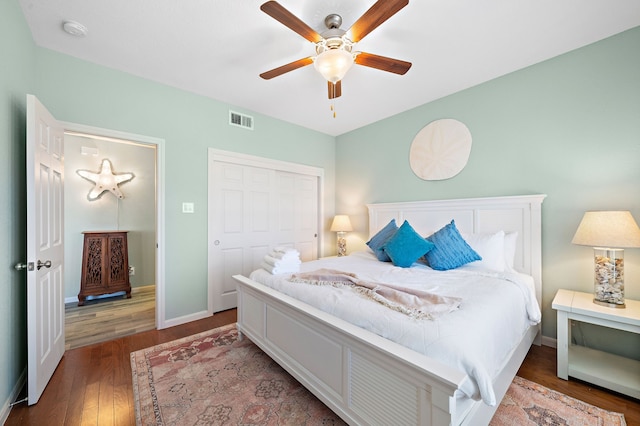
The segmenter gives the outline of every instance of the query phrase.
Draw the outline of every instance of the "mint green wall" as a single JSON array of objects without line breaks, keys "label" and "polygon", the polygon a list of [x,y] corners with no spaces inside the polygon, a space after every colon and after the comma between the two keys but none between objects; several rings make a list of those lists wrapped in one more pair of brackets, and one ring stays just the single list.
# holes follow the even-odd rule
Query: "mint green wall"
[{"label": "mint green wall", "polygon": [[[330,216],[333,212],[334,198],[334,138],[296,126],[255,114],[254,131],[228,126],[228,110],[238,108],[213,100],[47,50],[38,48],[37,53],[38,65],[36,95],[57,119],[87,125],[165,139],[165,199],[166,259],[165,272],[166,320],[174,319],[206,310],[207,290],[207,148],[210,147],[321,167],[326,170],[325,206]],[[195,214],[183,214],[180,209],[183,201],[195,202]]]},{"label": "mint green wall", "polygon": [[[541,193],[548,194],[543,207],[543,336],[556,337],[556,315],[550,304],[557,290],[561,288],[592,292],[593,252],[591,248],[571,245],[571,240],[585,210],[618,209],[629,210],[640,223],[640,27],[611,38],[444,98],[338,137],[336,145],[336,211],[353,215],[358,232],[350,236],[349,247],[356,250],[366,239],[367,224],[365,203]],[[469,163],[459,175],[445,181],[423,181],[413,174],[407,161],[411,142],[420,129],[430,122],[441,118],[453,118],[464,122],[471,131],[473,142]],[[627,298],[640,299],[640,249],[627,249],[625,253]],[[618,346],[618,351],[637,357],[640,338],[612,333],[617,341],[600,334],[591,336],[591,343]]]},{"label": "mint green wall", "polygon": [[0,422],[8,410],[8,401],[26,366],[26,273],[13,270],[15,263],[26,261],[25,229],[26,206],[23,195],[25,190],[25,137],[26,93],[32,91],[34,86],[34,77],[35,51],[31,36],[17,1],[0,1],[0,15],[3,25],[0,26],[0,56],[2,64],[0,74],[0,210],[0,303]]}]

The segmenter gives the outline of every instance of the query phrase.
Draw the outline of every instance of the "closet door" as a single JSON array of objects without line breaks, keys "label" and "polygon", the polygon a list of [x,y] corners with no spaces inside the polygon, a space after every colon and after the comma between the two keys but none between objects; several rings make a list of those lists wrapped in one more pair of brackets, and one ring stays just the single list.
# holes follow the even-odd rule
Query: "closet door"
[{"label": "closet door", "polygon": [[272,245],[281,245],[296,248],[300,253],[302,262],[318,259],[318,201],[317,178],[313,176],[278,171],[276,175],[275,189],[277,204],[276,208],[277,222],[277,235]]},{"label": "closet door", "polygon": [[318,177],[251,165],[222,161],[211,161],[210,165],[208,278],[209,282],[209,305],[214,313],[235,307],[237,303],[235,283],[231,276],[237,274],[247,275],[259,267],[263,257],[273,246],[282,245],[299,249],[303,261],[316,259],[318,255]]}]

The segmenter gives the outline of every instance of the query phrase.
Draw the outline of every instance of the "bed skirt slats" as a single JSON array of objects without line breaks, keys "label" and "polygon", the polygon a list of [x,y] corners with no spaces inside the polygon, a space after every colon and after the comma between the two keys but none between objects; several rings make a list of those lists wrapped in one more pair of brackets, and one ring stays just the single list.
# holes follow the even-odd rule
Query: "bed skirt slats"
[{"label": "bed skirt slats", "polygon": [[311,375],[321,380],[323,384],[329,387],[330,391],[340,394],[342,393],[342,383],[343,347],[330,339],[307,326],[301,322],[290,322],[286,316],[271,307],[267,307],[266,340],[292,358]]},{"label": "bed skirt slats", "polygon": [[371,362],[366,358],[357,353],[352,352],[350,356],[350,366],[349,373],[350,377],[349,404],[354,411],[369,424],[390,425],[394,424],[401,425],[415,425],[420,424],[418,417],[421,392],[417,387],[400,378],[392,372]]}]

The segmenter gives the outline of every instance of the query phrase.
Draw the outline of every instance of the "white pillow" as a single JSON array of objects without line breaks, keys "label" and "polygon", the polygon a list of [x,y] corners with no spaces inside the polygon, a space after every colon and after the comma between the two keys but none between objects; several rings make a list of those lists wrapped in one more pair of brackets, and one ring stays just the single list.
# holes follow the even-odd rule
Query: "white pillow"
[{"label": "white pillow", "polygon": [[495,271],[502,272],[505,270],[505,232],[501,230],[495,233],[461,234],[465,240],[482,258],[482,260],[473,262],[471,264]]},{"label": "white pillow", "polygon": [[505,270],[510,271],[515,271],[514,264],[515,258],[516,246],[518,235],[518,231],[514,231],[505,233],[504,242],[505,266]]}]

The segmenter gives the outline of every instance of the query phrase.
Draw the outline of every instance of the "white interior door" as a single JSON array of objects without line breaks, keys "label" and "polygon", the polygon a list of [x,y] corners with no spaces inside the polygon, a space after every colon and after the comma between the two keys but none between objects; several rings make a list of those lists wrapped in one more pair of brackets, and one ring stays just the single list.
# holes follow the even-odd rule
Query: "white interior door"
[{"label": "white interior door", "polygon": [[27,95],[27,143],[26,152],[27,188],[27,288],[28,374],[28,404],[31,405],[37,402],[54,372],[64,353],[65,342],[64,319],[63,259],[64,253],[63,152],[63,129],[41,103],[33,95]]},{"label": "white interior door", "polygon": [[232,275],[242,273],[253,265],[257,265],[269,249],[270,242],[277,236],[274,225],[275,202],[271,189],[275,171],[227,163],[216,162],[214,169],[214,221],[208,225],[213,229],[214,239],[210,250],[209,275],[210,287],[213,291],[213,313],[236,307],[237,303],[236,288]]},{"label": "white interior door", "polygon": [[275,169],[280,165],[238,163],[234,161],[210,161],[209,181],[209,254],[208,271],[210,299],[209,305],[214,313],[237,306],[236,283],[231,277],[236,274],[248,275],[253,270],[259,268],[264,255],[274,246],[279,245],[297,248],[303,262],[318,258],[319,242],[319,180],[317,175]]}]

